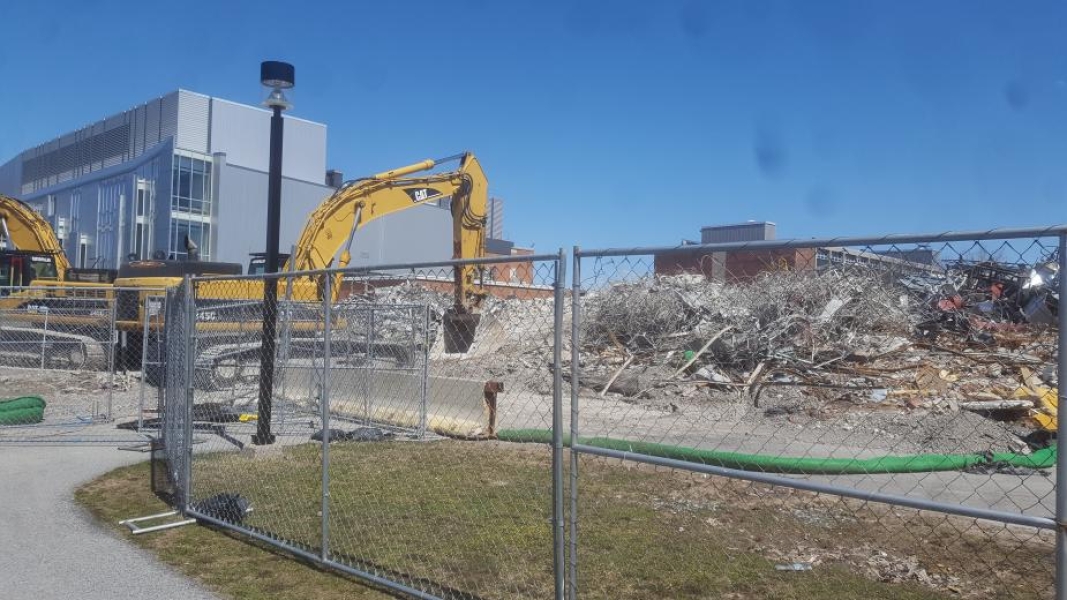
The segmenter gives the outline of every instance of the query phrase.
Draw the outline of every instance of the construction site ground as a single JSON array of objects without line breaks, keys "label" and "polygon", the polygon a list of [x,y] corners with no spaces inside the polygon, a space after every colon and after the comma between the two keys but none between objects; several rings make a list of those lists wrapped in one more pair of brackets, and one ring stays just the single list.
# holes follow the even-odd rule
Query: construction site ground
[{"label": "construction site ground", "polygon": [[[587,558],[582,573],[583,598],[707,598],[708,594],[734,598],[834,598],[847,597],[917,599],[964,598],[1042,598],[1051,590],[1045,558],[1053,548],[1050,534],[874,505],[615,461],[584,461],[580,550]],[[336,497],[358,507],[359,536],[334,538],[334,552],[372,558],[375,563],[433,573],[456,589],[479,591],[482,597],[543,597],[551,593],[548,450],[541,444],[440,440],[429,445],[398,441],[335,444],[331,451]],[[238,537],[191,526],[136,539],[184,572],[244,598],[267,593],[273,598],[379,597],[363,587],[281,558],[280,554]],[[314,511],[293,512],[293,499],[318,497],[305,465],[316,460],[318,447],[304,444],[235,455],[213,455],[201,457],[202,494],[224,489],[254,490],[251,520],[312,548],[318,541],[318,514]],[[163,506],[146,488],[147,468],[140,466],[120,470],[83,487],[78,498],[110,524],[125,516],[121,506],[149,513]],[[777,568],[799,562],[810,565],[813,573],[797,573]],[[635,572],[643,574],[639,584],[626,584]],[[271,482],[269,490],[260,490],[264,477]],[[1011,555],[1010,569],[1002,562]]]},{"label": "construction site ground", "polygon": [[[787,418],[771,419],[756,418],[762,412],[734,399],[719,418],[711,411],[667,410],[648,404],[620,404],[618,399],[585,393],[581,398],[581,436],[586,437],[605,436],[671,445],[776,456],[856,458],[877,457],[901,450],[901,440],[878,435],[868,420],[848,429],[812,420],[797,424]],[[982,474],[948,471],[944,472],[826,476],[822,475],[794,476],[846,485],[869,491],[923,497],[951,504],[956,503],[1050,517],[1054,508],[1054,482],[1048,471]],[[72,415],[88,404],[90,387],[100,394],[99,375],[90,373],[50,372],[45,376],[33,369],[2,369],[0,377],[13,395],[35,393],[43,395],[57,411],[69,406]],[[550,429],[552,396],[524,391],[506,391],[500,395],[497,429]],[[991,441],[971,434],[984,417],[958,412],[950,419],[942,419],[940,436],[908,427],[907,435],[916,442],[903,448],[922,451],[921,440],[931,443],[953,437],[966,438],[969,450],[984,451]],[[15,430],[3,434],[40,434],[34,442],[111,438],[131,443],[145,438],[115,427],[114,423],[91,427],[62,426]],[[282,445],[305,443],[318,428],[319,422],[315,413],[305,410],[298,415],[283,412],[276,416],[274,430],[281,433]],[[139,382],[135,376],[116,378],[123,383],[114,390],[113,400],[117,423],[134,420],[140,397]],[[227,432],[247,444],[255,430],[255,423],[228,423]],[[237,393],[244,409],[255,413],[255,387],[249,383]],[[565,435],[569,435],[570,397],[563,397]],[[232,390],[205,395],[206,400],[229,401]],[[156,390],[148,386],[144,396],[154,403]],[[375,400],[383,405],[397,400],[389,396]],[[1000,426],[992,426],[991,436],[1004,431]],[[199,439],[211,438],[211,433],[197,432]],[[220,449],[226,446],[212,443],[203,446]],[[959,441],[950,441],[954,448],[959,448]]]}]

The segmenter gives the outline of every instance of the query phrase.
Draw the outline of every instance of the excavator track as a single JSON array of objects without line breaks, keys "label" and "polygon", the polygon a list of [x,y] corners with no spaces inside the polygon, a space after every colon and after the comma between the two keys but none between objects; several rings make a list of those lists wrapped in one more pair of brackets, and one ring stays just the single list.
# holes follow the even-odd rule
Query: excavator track
[{"label": "excavator track", "polygon": [[15,327],[5,326],[0,328],[0,360],[18,362],[32,362],[37,365],[44,364],[46,368],[54,368],[84,370],[106,370],[108,366],[107,343],[88,336],[29,327]]}]

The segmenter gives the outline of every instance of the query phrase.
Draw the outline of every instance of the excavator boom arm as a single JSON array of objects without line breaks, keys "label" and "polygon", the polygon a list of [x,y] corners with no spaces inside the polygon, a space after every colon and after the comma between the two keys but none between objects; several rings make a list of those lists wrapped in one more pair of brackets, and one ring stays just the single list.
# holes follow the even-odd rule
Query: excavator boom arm
[{"label": "excavator boom arm", "polygon": [[[473,154],[465,153],[442,161],[427,160],[351,182],[342,187],[311,214],[296,246],[296,253],[291,258],[297,271],[347,266],[351,259],[349,248],[358,230],[374,219],[424,204],[435,203],[450,197],[453,220],[453,259],[477,258],[484,255],[486,214],[488,199],[488,183],[479,163]],[[456,269],[456,309],[465,312],[476,307],[482,295],[477,285],[477,267],[468,265]],[[406,176],[431,169],[444,161],[458,158],[461,164],[457,170],[415,177]]]},{"label": "excavator boom arm", "polygon": [[8,250],[32,251],[54,255],[57,270],[61,277],[70,267],[59,241],[56,237],[50,224],[34,210],[20,200],[6,196],[0,195],[0,237],[4,237]]}]

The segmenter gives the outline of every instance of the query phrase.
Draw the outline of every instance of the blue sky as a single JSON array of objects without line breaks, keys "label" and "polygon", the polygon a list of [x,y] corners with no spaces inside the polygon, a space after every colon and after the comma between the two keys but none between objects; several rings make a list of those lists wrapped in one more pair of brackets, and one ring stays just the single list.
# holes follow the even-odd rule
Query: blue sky
[{"label": "blue sky", "polygon": [[494,193],[506,199],[506,236],[546,252],[557,247],[668,244],[699,237],[699,226],[756,219],[777,221],[780,238],[1042,225],[1067,221],[1067,8],[1063,1],[797,1],[496,2],[485,0],[378,2],[125,2],[102,0],[0,3],[6,38],[0,48],[0,69],[8,83],[0,101],[6,124],[0,137],[0,162],[22,149],[179,87],[248,103],[261,101],[257,64],[264,59],[287,60],[297,66],[294,115],[329,124],[328,164],[352,177],[470,148],[481,157]]}]

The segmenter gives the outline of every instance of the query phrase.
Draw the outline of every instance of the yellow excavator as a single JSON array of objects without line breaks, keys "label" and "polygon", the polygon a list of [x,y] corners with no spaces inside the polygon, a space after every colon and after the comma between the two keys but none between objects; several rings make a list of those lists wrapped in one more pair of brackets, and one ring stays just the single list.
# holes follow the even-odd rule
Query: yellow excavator
[{"label": "yellow excavator", "polygon": [[73,269],[63,252],[62,246],[49,223],[32,208],[16,198],[0,195],[0,287],[37,286],[53,286],[60,282],[84,283],[88,285],[110,283],[115,277],[115,271],[96,269]]},{"label": "yellow excavator", "polygon": [[106,327],[93,328],[93,323],[106,323],[110,317],[111,282],[116,274],[114,270],[73,268],[63,252],[61,244],[49,223],[33,209],[18,199],[0,195],[0,308],[4,313],[0,319],[0,343],[6,356],[16,358],[37,355],[44,346],[50,347],[47,358],[58,366],[75,368],[103,366],[106,362],[105,344],[109,343],[110,335]]},{"label": "yellow excavator", "polygon": [[[299,272],[348,267],[352,242],[360,228],[373,220],[389,214],[450,199],[453,229],[453,259],[471,259],[485,256],[485,246],[488,182],[476,157],[468,152],[442,159],[428,160],[347,182],[312,213],[278,280],[278,297],[286,299],[279,311],[289,334],[313,337],[322,333],[321,310],[299,311],[300,304],[319,304],[326,293],[322,275],[303,275]],[[240,363],[258,358],[259,346],[254,334],[262,317],[263,279],[223,278],[198,281],[195,293],[197,317],[198,371],[209,371],[216,386],[229,380]],[[116,280],[117,327],[133,334],[142,331],[146,310],[161,289],[179,285],[187,273],[230,275],[240,273],[240,266],[223,263],[206,263],[163,261],[134,261],[122,267]],[[465,352],[469,347],[479,319],[479,309],[486,294],[480,283],[480,268],[470,263],[454,267],[454,303],[443,319],[444,340],[450,352]],[[460,162],[456,170],[414,176],[451,161]],[[334,276],[330,301],[336,300],[341,288],[341,275]],[[263,272],[261,256],[250,262],[249,273]],[[162,335],[158,328],[150,334]]]}]

